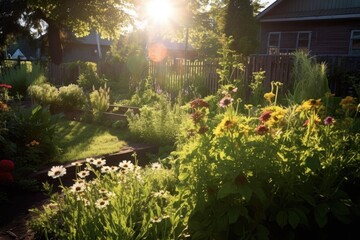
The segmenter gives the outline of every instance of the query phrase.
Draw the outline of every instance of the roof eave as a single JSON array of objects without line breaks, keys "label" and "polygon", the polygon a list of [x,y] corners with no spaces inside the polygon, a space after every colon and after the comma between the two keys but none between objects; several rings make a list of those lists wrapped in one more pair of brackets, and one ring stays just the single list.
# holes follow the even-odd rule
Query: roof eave
[{"label": "roof eave", "polygon": [[261,22],[276,22],[293,21],[297,21],[316,20],[322,20],[341,19],[349,19],[360,18],[360,14],[348,14],[344,15],[335,15],[321,16],[317,16],[299,17],[281,18],[265,19],[259,21]]},{"label": "roof eave", "polygon": [[278,0],[274,2],[269,6],[257,15],[256,18],[259,19],[262,17],[276,6],[281,2],[284,0]]}]

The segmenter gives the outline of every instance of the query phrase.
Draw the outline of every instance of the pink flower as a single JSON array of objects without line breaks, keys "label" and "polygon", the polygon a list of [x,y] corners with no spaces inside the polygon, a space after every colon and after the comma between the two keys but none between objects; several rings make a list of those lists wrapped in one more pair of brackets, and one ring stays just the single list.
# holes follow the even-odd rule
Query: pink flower
[{"label": "pink flower", "polygon": [[230,96],[226,96],[220,100],[219,106],[223,108],[224,108],[228,106],[233,102],[233,98],[230,97]]},{"label": "pink flower", "polygon": [[12,183],[14,180],[12,174],[9,172],[0,172],[0,183]]},{"label": "pink flower", "polygon": [[14,162],[10,160],[4,160],[6,159],[0,161],[0,172],[10,172],[14,170]]},{"label": "pink flower", "polygon": [[0,88],[3,87],[9,89],[13,88],[12,87],[11,85],[5,84],[0,84]]},{"label": "pink flower", "polygon": [[329,116],[327,116],[324,120],[324,124],[327,125],[334,124],[335,123],[335,119],[333,117]]}]

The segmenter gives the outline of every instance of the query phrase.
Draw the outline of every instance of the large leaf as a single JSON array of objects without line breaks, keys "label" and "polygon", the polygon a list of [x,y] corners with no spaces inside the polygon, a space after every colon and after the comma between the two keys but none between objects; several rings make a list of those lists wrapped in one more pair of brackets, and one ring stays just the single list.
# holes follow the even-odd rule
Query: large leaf
[{"label": "large leaf", "polygon": [[315,219],[317,223],[320,228],[324,227],[327,223],[327,215],[330,210],[329,205],[325,203],[320,203],[322,204],[317,205],[314,212]]},{"label": "large leaf", "polygon": [[276,221],[278,225],[282,228],[287,224],[288,220],[288,213],[286,211],[282,210],[280,211],[279,211],[276,217]]}]

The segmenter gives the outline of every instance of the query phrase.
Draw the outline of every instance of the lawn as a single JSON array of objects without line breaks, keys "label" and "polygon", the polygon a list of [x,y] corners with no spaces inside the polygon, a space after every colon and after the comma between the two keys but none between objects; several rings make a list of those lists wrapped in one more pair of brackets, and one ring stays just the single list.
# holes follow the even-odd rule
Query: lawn
[{"label": "lawn", "polygon": [[61,154],[53,160],[63,163],[75,160],[117,152],[123,147],[127,145],[126,141],[129,137],[128,131],[124,129],[111,129],[96,125],[87,124],[82,122],[68,121],[58,122],[55,138],[57,144],[60,148]]}]

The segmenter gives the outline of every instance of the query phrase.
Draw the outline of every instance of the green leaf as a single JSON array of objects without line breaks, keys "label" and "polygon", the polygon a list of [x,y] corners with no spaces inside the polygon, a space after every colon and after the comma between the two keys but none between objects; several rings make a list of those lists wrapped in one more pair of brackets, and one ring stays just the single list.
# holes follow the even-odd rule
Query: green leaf
[{"label": "green leaf", "polygon": [[314,171],[318,170],[321,166],[320,162],[319,157],[315,155],[315,156],[308,157],[305,161],[305,166],[309,168],[313,171]]},{"label": "green leaf", "polygon": [[235,223],[238,219],[240,215],[240,210],[239,208],[235,208],[227,212],[229,224],[231,224]]},{"label": "green leaf", "polygon": [[276,217],[277,224],[282,228],[287,224],[288,220],[288,213],[285,211],[281,210],[280,213],[279,211]]},{"label": "green leaf", "polygon": [[189,177],[189,173],[187,172],[184,172],[180,173],[178,178],[179,178],[180,181],[184,181],[185,180]]},{"label": "green leaf", "polygon": [[327,215],[330,210],[328,204],[324,203],[317,205],[314,212],[315,219],[317,223],[320,228],[324,227],[327,223]]},{"label": "green leaf", "polygon": [[252,195],[253,191],[251,187],[250,188],[249,184],[245,184],[239,187],[238,188],[238,192],[244,197],[246,201],[249,201]]},{"label": "green leaf", "polygon": [[288,221],[292,228],[295,229],[296,229],[296,228],[300,222],[300,218],[295,211],[289,210],[288,213]]},{"label": "green leaf", "polygon": [[268,240],[269,238],[269,230],[264,226],[260,224],[258,226],[257,224],[256,231],[256,236],[257,238],[255,239],[264,240]]},{"label": "green leaf", "polygon": [[348,216],[350,215],[350,212],[347,206],[340,202],[336,202],[332,204],[331,205],[331,213],[338,219],[343,222],[347,223],[349,220]]},{"label": "green leaf", "polygon": [[220,199],[224,198],[231,194],[238,193],[239,191],[237,187],[232,183],[230,182],[228,182],[224,184],[223,185],[220,189],[218,193],[217,198]]}]

